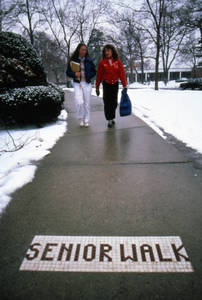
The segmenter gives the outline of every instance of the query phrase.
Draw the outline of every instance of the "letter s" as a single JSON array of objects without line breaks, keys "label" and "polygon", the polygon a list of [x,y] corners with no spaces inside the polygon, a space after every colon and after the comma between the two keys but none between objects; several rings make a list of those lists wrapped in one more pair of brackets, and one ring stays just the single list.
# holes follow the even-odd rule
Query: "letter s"
[{"label": "letter s", "polygon": [[41,244],[39,243],[35,243],[31,245],[30,244],[29,250],[33,251],[35,253],[32,255],[29,253],[27,253],[25,257],[26,257],[27,260],[32,260],[36,258],[37,257],[39,253],[39,249],[35,248],[35,246],[41,246]]}]

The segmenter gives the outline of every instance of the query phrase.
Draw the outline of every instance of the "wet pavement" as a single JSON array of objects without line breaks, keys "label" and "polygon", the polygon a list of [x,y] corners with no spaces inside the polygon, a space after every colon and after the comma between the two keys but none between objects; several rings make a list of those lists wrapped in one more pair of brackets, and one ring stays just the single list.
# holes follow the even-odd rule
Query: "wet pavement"
[{"label": "wet pavement", "polygon": [[[91,128],[79,128],[76,118],[72,93],[66,91],[66,99],[65,106],[70,112],[68,124],[68,131],[53,148],[48,156],[40,162],[33,182],[28,184],[14,194],[13,199],[0,219],[0,299],[105,299],[181,299],[201,299],[202,287],[201,233],[202,223],[202,171],[195,169],[187,156],[159,136],[141,120],[134,116],[123,118],[117,117],[116,128],[108,129],[104,117],[102,100],[96,97],[92,97]],[[181,272],[71,272],[39,271],[19,271],[20,267],[32,240],[37,235],[47,236],[132,237],[159,237],[176,236],[181,238],[195,272]],[[51,257],[51,249],[48,253],[46,257]]]}]

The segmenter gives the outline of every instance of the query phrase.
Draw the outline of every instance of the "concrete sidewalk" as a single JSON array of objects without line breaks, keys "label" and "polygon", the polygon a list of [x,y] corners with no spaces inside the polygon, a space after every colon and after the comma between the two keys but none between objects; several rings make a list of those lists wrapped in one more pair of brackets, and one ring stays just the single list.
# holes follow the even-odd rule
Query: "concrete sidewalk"
[{"label": "concrete sidewalk", "polygon": [[[66,92],[66,107],[70,112],[68,124],[68,132],[58,142],[47,157],[40,162],[34,180],[15,193],[11,202],[0,220],[0,299],[38,299],[42,300],[57,299],[150,299],[190,299],[201,299],[202,287],[201,233],[202,221],[202,172],[193,168],[192,164],[183,153],[179,152],[173,145],[164,140],[143,122],[135,116],[124,118],[117,117],[117,123],[115,129],[107,129],[104,117],[102,100],[96,97],[92,97],[91,128],[79,128],[75,115],[72,93]],[[123,273],[65,272],[56,272],[18,271],[32,239],[37,235],[62,236],[177,236],[181,237],[194,269],[193,273]]]}]

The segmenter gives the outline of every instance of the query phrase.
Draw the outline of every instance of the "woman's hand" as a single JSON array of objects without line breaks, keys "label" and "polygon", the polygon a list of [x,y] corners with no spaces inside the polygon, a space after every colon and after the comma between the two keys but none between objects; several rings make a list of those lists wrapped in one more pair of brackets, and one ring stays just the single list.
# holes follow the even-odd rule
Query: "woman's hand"
[{"label": "woman's hand", "polygon": [[75,76],[80,78],[81,74],[80,72],[75,72]]},{"label": "woman's hand", "polygon": [[99,88],[96,88],[96,95],[99,96],[100,94]]}]

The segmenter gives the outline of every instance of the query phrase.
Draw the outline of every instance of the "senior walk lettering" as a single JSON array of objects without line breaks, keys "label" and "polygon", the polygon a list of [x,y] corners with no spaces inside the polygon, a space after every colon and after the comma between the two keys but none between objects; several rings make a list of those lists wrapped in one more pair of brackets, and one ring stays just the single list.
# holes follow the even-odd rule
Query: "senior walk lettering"
[{"label": "senior walk lettering", "polygon": [[35,236],[31,244],[28,249],[24,259],[20,267],[20,271],[52,271],[75,272],[194,272],[186,251],[180,238],[175,236],[167,237],[115,237],[69,236]]}]

